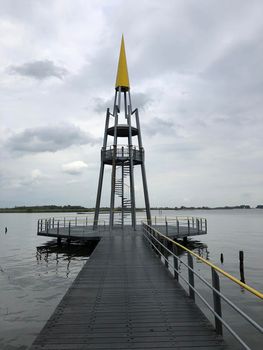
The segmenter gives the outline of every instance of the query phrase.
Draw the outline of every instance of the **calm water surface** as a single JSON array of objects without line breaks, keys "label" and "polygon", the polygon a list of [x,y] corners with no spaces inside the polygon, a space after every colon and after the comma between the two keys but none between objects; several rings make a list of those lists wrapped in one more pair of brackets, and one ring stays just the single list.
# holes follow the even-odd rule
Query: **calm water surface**
[{"label": "calm water surface", "polygon": [[[36,236],[37,219],[44,214],[0,214],[0,349],[7,350],[27,349],[43,326],[88,258],[93,248],[89,246],[83,247],[76,244],[70,248],[63,246],[58,250],[49,238]],[[263,210],[224,210],[196,211],[153,211],[153,216],[200,216],[208,218],[208,235],[197,237],[200,242],[196,250],[227,271],[239,278],[239,265],[238,258],[239,250],[243,250],[245,254],[245,277],[246,283],[263,292]],[[231,285],[222,279],[221,284],[223,290],[240,306],[259,322],[263,324],[263,313],[262,302],[253,297],[239,287]],[[244,327],[241,320],[236,320],[230,311],[224,311],[230,319],[240,327]],[[208,276],[211,272],[198,265],[198,270]],[[254,349],[260,349],[261,340],[257,339],[254,343]],[[224,253],[224,263],[220,264],[220,253]],[[47,214],[43,216],[49,217],[54,214]],[[247,337],[253,338],[248,331]],[[64,213],[55,215],[63,217]],[[9,228],[5,235],[5,227]]]}]

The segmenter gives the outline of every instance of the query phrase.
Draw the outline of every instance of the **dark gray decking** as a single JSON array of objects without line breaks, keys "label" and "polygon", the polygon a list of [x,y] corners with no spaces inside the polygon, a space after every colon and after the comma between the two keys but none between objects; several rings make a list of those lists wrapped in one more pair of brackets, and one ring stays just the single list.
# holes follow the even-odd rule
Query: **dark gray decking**
[{"label": "dark gray decking", "polygon": [[51,350],[110,349],[215,349],[227,349],[221,339],[217,337],[211,325],[179,285],[165,269],[155,255],[146,245],[140,232],[135,233],[126,231],[117,230],[102,238],[90,259],[83,268],[49,320],[31,347],[32,350]]}]

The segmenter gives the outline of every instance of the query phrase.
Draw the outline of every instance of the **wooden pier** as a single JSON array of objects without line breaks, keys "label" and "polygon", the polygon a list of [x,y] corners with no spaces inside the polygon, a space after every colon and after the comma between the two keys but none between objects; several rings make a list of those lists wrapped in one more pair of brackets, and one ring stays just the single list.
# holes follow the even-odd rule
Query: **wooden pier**
[{"label": "wooden pier", "polygon": [[90,258],[85,265],[45,326],[32,345],[31,350],[51,350],[118,349],[190,349],[223,349],[227,348],[221,337],[217,335],[214,329],[210,323],[180,285],[164,267],[152,249],[148,247],[141,230],[134,231],[126,228],[122,230],[113,230],[104,234]]}]

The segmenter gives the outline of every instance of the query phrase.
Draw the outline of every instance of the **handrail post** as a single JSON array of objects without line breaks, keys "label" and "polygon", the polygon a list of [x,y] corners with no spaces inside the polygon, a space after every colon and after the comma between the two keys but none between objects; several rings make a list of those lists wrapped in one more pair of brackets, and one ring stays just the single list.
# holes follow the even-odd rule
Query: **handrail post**
[{"label": "handrail post", "polygon": [[189,252],[187,253],[188,257],[188,271],[189,289],[189,295],[191,299],[195,300],[195,293],[193,287],[194,289],[194,274],[192,270],[190,269],[193,269],[193,258],[192,256]]},{"label": "handrail post", "polygon": [[54,230],[54,216],[52,219],[52,227]]},{"label": "handrail post", "polygon": [[39,224],[40,222],[38,218],[37,225],[37,231],[39,234]]},{"label": "handrail post", "polygon": [[178,282],[179,278],[178,265],[178,248],[174,243],[173,245],[173,254],[177,256],[175,258],[175,256],[173,257],[174,269],[174,280],[175,278]]},{"label": "handrail post", "polygon": [[59,235],[59,229],[60,223],[59,225],[59,221],[58,219],[57,226],[57,235]]},{"label": "handrail post", "polygon": [[158,246],[160,253],[160,259],[161,261],[164,251],[163,253],[162,239],[161,237],[158,237],[159,247]]},{"label": "handrail post", "polygon": [[168,246],[168,242],[165,238],[163,242],[165,249],[164,247],[164,252],[165,264],[166,268],[169,268],[168,259],[168,252],[167,250]]},{"label": "handrail post", "polygon": [[168,235],[168,224],[166,216],[165,218],[166,232],[167,237]]},{"label": "handrail post", "polygon": [[201,232],[199,230],[199,219],[197,217],[196,221],[197,227],[197,233]]},{"label": "handrail post", "polygon": [[64,226],[66,229],[66,218],[64,216]]},{"label": "handrail post", "polygon": [[188,235],[190,235],[190,222],[188,217],[187,221],[188,229]]},{"label": "handrail post", "polygon": [[205,231],[207,234],[207,219],[205,219]]},{"label": "handrail post", "polygon": [[[213,293],[213,297],[214,307],[214,311],[221,317],[222,317],[221,300],[220,296],[214,290]],[[220,292],[220,284],[219,277],[216,271],[212,268],[211,267],[212,275],[212,284],[215,289],[219,292]],[[223,330],[222,323],[215,315],[215,325],[216,333],[220,335],[224,334],[223,333]]]},{"label": "handrail post", "polygon": [[71,229],[71,223],[69,219],[69,230],[68,231],[70,237]]},{"label": "handrail post", "polygon": [[151,247],[154,252],[156,252],[155,246],[154,243],[154,239],[153,236],[154,238],[154,233],[155,233],[153,228],[151,226],[150,228],[150,237]]},{"label": "handrail post", "polygon": [[49,218],[47,221],[47,227],[46,232],[48,235],[49,231]]},{"label": "handrail post", "polygon": [[42,233],[43,223],[43,219],[41,219],[40,226],[41,231]]}]

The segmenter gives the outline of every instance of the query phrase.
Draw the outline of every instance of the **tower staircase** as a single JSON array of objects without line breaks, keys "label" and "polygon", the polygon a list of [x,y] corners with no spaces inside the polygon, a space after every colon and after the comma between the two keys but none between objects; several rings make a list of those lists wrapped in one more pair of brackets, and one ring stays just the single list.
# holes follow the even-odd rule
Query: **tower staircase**
[{"label": "tower staircase", "polygon": [[117,213],[115,221],[114,226],[122,226],[126,224],[130,224],[131,222],[131,212],[132,208],[131,204],[131,200],[129,197],[129,186],[126,182],[125,179],[129,181],[130,177],[130,167],[129,163],[124,163],[123,165],[117,168],[121,173],[121,177],[116,179],[115,182],[115,195],[119,197],[121,201],[120,215]]}]

